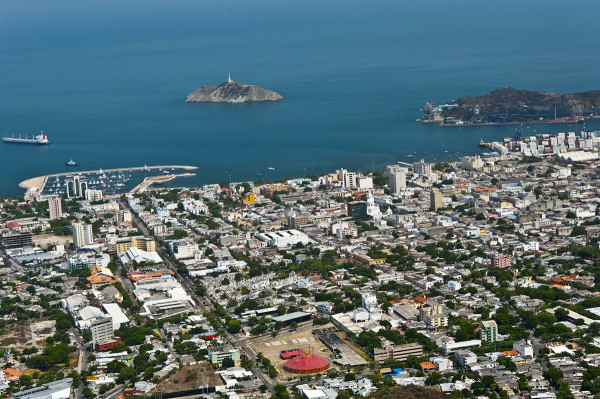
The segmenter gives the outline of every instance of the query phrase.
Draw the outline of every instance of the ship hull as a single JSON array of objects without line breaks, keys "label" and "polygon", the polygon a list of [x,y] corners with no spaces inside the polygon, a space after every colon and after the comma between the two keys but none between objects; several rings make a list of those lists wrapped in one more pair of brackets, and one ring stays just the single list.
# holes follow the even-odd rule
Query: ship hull
[{"label": "ship hull", "polygon": [[46,145],[50,144],[50,142],[46,143],[41,143],[37,141],[33,141],[15,140],[10,140],[4,139],[5,144],[6,143],[21,144],[29,144]]},{"label": "ship hull", "polygon": [[7,138],[3,138],[3,141],[7,143],[24,144],[32,144],[43,145],[47,145],[50,143],[48,142],[40,142],[36,140],[29,140],[21,139],[23,140]]}]

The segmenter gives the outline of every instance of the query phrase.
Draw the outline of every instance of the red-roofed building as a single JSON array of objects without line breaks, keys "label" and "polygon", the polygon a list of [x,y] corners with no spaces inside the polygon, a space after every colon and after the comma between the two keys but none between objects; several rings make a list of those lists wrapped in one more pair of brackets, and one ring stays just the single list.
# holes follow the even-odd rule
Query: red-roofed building
[{"label": "red-roofed building", "polygon": [[426,301],[427,303],[427,298],[423,296],[418,296],[413,299],[417,302],[418,305],[423,305]]},{"label": "red-roofed building", "polygon": [[422,362],[421,361],[420,366],[423,372],[430,372],[435,371],[437,370],[437,366],[433,363],[428,361],[424,362]]},{"label": "red-roofed building", "polygon": [[5,377],[4,375],[5,380],[13,382],[19,381],[20,377],[23,376],[23,372],[10,368],[6,368],[5,370],[4,368]]}]

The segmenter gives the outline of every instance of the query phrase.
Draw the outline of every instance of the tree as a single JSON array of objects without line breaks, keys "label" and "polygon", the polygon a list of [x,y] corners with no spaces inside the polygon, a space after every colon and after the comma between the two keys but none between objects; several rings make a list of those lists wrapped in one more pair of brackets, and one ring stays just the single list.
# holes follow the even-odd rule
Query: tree
[{"label": "tree", "polygon": [[242,328],[242,325],[240,321],[234,319],[230,319],[228,323],[227,324],[227,328],[230,333],[234,334],[239,333]]},{"label": "tree", "polygon": [[289,399],[289,394],[286,386],[281,384],[278,384],[273,387],[273,389],[277,398],[282,399]]},{"label": "tree", "polygon": [[55,313],[56,325],[57,330],[66,330],[72,327],[73,324],[71,316],[61,311],[57,310]]},{"label": "tree", "polygon": [[135,376],[135,374],[136,374],[134,369],[130,367],[122,367],[120,371],[117,379],[117,383],[121,384],[125,382]]},{"label": "tree", "polygon": [[168,360],[168,355],[164,352],[160,351],[156,357],[156,359],[159,363],[163,363]]},{"label": "tree", "polygon": [[188,236],[188,234],[185,230],[179,229],[175,229],[173,233],[173,234],[168,237],[170,239],[177,240],[182,239]]},{"label": "tree", "polygon": [[226,357],[228,358],[223,359],[222,363],[222,367],[233,367],[236,365],[231,357]]},{"label": "tree", "polygon": [[353,393],[347,389],[345,390],[338,392],[337,399],[350,399],[353,397]]},{"label": "tree", "polygon": [[554,315],[555,316],[557,321],[567,321],[569,318],[569,312],[565,309],[560,307],[555,310]]},{"label": "tree", "polygon": [[88,399],[92,399],[96,397],[96,396],[93,392],[89,387],[84,387],[82,391],[82,394],[84,398]]},{"label": "tree", "polygon": [[426,385],[433,386],[440,384],[443,381],[439,372],[434,371],[426,378],[425,383]]}]

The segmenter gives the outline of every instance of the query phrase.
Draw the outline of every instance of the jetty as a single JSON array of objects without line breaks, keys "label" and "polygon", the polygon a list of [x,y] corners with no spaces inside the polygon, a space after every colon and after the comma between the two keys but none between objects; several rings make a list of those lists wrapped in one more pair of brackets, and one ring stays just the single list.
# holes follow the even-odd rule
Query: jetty
[{"label": "jetty", "polygon": [[151,185],[156,184],[162,184],[171,180],[177,177],[186,177],[195,176],[195,173],[191,173],[187,172],[182,174],[175,174],[154,176],[146,177],[143,182],[139,184],[130,191],[129,194],[133,194],[146,191]]}]

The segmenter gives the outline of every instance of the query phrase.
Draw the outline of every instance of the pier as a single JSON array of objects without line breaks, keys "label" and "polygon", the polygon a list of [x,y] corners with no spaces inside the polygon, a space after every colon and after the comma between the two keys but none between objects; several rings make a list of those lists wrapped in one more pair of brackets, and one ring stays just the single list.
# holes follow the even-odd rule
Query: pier
[{"label": "pier", "polygon": [[134,194],[139,192],[143,192],[148,189],[151,185],[156,184],[162,184],[171,180],[177,177],[188,177],[196,175],[195,173],[186,173],[182,174],[175,174],[154,176],[146,177],[143,182],[139,184],[128,193],[130,194]]},{"label": "pier", "polygon": [[[84,171],[74,170],[67,172],[35,177],[19,183],[19,187],[26,190],[25,199],[32,198],[42,194],[48,179],[62,176],[96,174],[102,172],[106,173],[134,171],[145,171],[167,169],[179,169],[187,171],[197,170],[199,167],[186,165],[159,165],[157,166],[127,167],[123,168],[106,169],[88,170]],[[134,190],[146,190],[151,184],[158,183],[163,183],[177,177],[195,175],[192,173],[186,173],[182,174],[177,174],[161,176],[153,176],[157,178],[160,177],[163,179],[153,179],[146,182],[147,178],[139,185],[134,188]],[[143,184],[147,184],[139,189]]]}]

